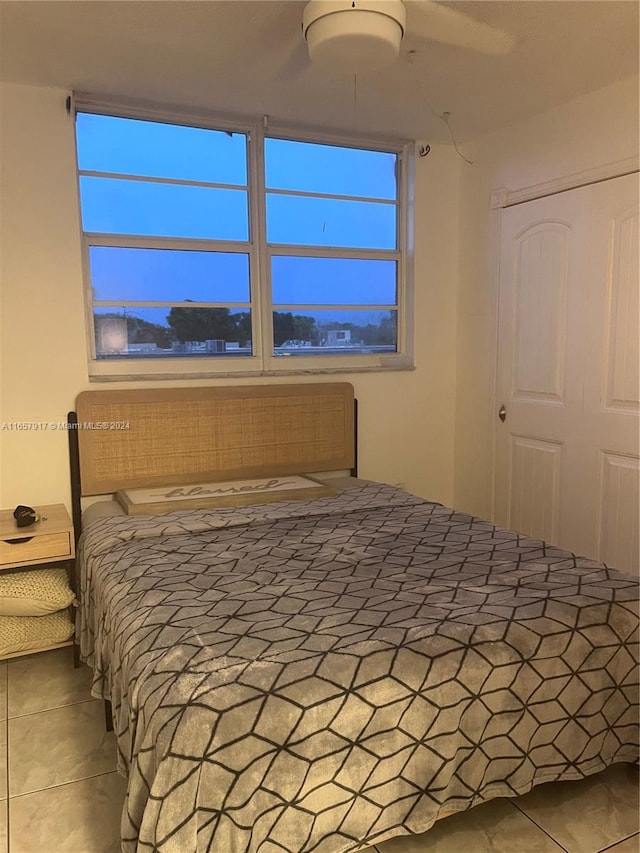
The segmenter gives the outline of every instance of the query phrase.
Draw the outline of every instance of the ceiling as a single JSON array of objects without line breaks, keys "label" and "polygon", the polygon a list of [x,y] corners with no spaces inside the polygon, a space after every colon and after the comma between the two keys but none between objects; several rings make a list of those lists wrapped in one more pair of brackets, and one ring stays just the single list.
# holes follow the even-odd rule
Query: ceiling
[{"label": "ceiling", "polygon": [[450,142],[449,131],[437,114],[447,111],[458,142],[509,124],[639,72],[638,0],[477,0],[442,3],[482,21],[505,29],[517,38],[516,48],[507,56],[487,56],[406,34],[397,63],[383,70],[355,78],[331,74],[309,64],[301,47],[300,21],[305,3],[297,0],[128,0],[114,3],[101,0],[12,0],[0,3],[0,80],[202,108],[229,115],[269,115],[274,121],[439,142]]}]

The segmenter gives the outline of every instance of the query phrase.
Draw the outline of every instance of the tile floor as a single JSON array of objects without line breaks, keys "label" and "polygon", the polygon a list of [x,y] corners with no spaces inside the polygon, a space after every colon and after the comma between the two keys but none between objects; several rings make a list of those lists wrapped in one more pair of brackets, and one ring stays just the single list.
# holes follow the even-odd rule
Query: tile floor
[{"label": "tile floor", "polygon": [[[0,853],[118,853],[119,814],[126,786],[115,769],[114,736],[105,732],[102,703],[89,698],[89,669],[72,669],[71,650],[67,648],[0,663]],[[444,819],[427,834],[389,841],[375,848],[381,853],[580,853],[640,853],[639,793],[637,769],[619,764],[602,773],[582,781],[542,786],[517,800],[497,800],[462,814]]]}]

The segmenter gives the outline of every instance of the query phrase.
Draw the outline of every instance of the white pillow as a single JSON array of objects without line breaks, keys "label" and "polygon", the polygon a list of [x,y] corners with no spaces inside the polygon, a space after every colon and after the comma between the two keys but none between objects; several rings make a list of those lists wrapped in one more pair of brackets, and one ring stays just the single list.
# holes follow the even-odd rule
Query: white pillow
[{"label": "white pillow", "polygon": [[69,585],[67,569],[54,567],[16,572],[8,572],[0,573],[0,616],[26,616],[33,617],[40,616],[67,608],[73,602],[74,594]]},{"label": "white pillow", "polygon": [[99,501],[92,504],[82,511],[82,523],[83,527],[95,520],[106,517],[119,516],[124,516],[126,513],[122,506],[115,500]]}]

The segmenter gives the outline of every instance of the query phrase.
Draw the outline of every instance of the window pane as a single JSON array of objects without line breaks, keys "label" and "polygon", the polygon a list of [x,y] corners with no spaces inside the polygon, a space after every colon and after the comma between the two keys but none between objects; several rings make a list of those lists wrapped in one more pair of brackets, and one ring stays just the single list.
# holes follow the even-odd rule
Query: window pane
[{"label": "window pane", "polygon": [[246,241],[248,237],[247,193],[243,191],[180,185],[82,176],[80,180],[83,228],[89,232],[172,237]]},{"label": "window pane", "polygon": [[397,265],[395,261],[281,256],[272,256],[272,284],[273,302],[283,304],[345,304],[362,305],[381,304],[396,305],[396,281]]},{"label": "window pane", "polygon": [[187,300],[198,302],[250,302],[249,273],[249,258],[246,254],[92,246],[89,250],[91,277],[94,301],[145,301],[154,302]]},{"label": "window pane", "polygon": [[286,356],[323,355],[359,355],[380,352],[395,352],[397,348],[397,311],[351,310],[345,311],[305,310],[293,311],[274,311],[273,317],[274,329],[274,354]]},{"label": "window pane", "polygon": [[396,249],[396,205],[298,196],[267,194],[267,242],[300,245],[387,249]]},{"label": "window pane", "polygon": [[76,120],[76,130],[79,169],[84,170],[176,179],[247,185],[246,153],[246,135],[241,133],[233,133],[101,115],[78,113]]},{"label": "window pane", "polygon": [[230,355],[237,356],[251,356],[251,316],[249,311],[235,311],[225,308],[178,307],[169,309],[131,307],[118,310],[111,308],[95,308],[94,313],[96,352],[98,358],[119,357],[170,357]]},{"label": "window pane", "polygon": [[397,196],[396,179],[396,167],[397,155],[392,153],[339,147],[320,144],[269,138],[265,140],[266,184],[269,188],[394,200]]}]

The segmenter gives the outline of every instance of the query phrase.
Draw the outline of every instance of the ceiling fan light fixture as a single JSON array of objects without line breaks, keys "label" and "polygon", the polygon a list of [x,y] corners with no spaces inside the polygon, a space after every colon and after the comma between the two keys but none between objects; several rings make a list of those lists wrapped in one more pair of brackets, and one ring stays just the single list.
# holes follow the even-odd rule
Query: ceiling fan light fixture
[{"label": "ceiling fan light fixture", "polygon": [[327,68],[355,74],[381,68],[393,62],[398,56],[405,26],[406,16],[404,5],[400,0],[376,0],[369,2],[311,0],[304,9],[303,29],[311,60]]}]

